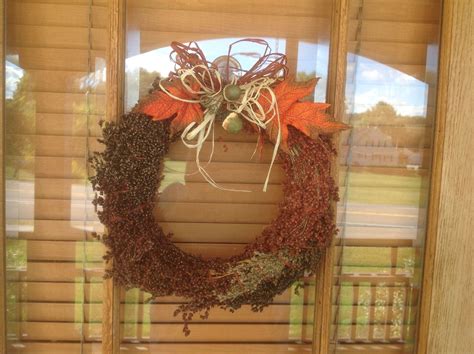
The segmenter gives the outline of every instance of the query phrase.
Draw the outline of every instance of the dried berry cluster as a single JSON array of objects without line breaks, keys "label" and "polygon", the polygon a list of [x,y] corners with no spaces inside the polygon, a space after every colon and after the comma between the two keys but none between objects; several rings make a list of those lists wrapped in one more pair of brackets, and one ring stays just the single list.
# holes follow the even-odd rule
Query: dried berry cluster
[{"label": "dried berry cluster", "polygon": [[91,179],[96,195],[94,202],[101,222],[107,227],[107,233],[102,238],[108,249],[105,259],[114,261],[106,276],[113,276],[118,283],[128,288],[137,287],[152,294],[153,297],[173,295],[185,297],[189,302],[179,307],[175,314],[181,313],[185,322],[184,334],[190,334],[187,324],[198,311],[206,319],[210,309],[216,306],[234,311],[244,304],[250,304],[255,311],[260,311],[272,301],[274,296],[281,293],[306,274],[313,271],[319,260],[321,253],[336,233],[332,205],[337,199],[337,188],[330,173],[331,163],[335,151],[329,138],[320,136],[314,141],[290,126],[290,152],[279,154],[287,177],[283,185],[284,196],[279,206],[279,214],[255,241],[247,246],[242,254],[226,259],[204,259],[198,256],[187,254],[173,244],[170,235],[166,235],[152,214],[157,192],[160,183],[163,160],[173,139],[170,135],[169,120],[154,121],[144,114],[133,112],[126,115],[117,123],[103,123],[103,137],[104,151],[93,155],[91,163],[96,173]]}]

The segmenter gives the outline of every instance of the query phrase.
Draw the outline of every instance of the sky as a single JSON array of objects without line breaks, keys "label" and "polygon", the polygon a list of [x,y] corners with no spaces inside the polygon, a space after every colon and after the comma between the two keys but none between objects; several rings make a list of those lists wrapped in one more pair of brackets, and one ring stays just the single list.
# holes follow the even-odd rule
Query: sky
[{"label": "sky", "polygon": [[14,58],[8,58],[7,56],[5,63],[5,71],[6,75],[5,76],[6,79],[5,84],[5,99],[9,99],[13,98],[18,83],[24,75],[24,70],[14,63]]}]

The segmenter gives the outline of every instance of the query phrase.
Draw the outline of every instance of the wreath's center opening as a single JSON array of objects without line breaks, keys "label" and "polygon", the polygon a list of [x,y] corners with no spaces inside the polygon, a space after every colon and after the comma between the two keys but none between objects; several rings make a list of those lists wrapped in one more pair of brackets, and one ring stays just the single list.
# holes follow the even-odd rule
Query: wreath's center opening
[{"label": "wreath's center opening", "polygon": [[165,160],[163,176],[155,209],[155,216],[165,231],[173,233],[173,242],[184,251],[193,254],[201,255],[206,258],[215,257],[229,257],[240,253],[246,244],[252,242],[277,215],[279,203],[283,194],[281,185],[284,175],[279,160],[273,165],[267,192],[262,190],[270,164],[273,147],[270,143],[265,144],[261,154],[257,151],[252,159],[258,136],[244,132],[233,134],[227,133],[217,121],[216,126],[213,160],[207,164],[212,145],[211,141],[207,141],[202,149],[201,158],[202,165],[220,187],[248,190],[252,192],[236,192],[217,189],[208,183],[197,170],[195,160],[197,151],[188,148],[179,140],[173,143]]}]

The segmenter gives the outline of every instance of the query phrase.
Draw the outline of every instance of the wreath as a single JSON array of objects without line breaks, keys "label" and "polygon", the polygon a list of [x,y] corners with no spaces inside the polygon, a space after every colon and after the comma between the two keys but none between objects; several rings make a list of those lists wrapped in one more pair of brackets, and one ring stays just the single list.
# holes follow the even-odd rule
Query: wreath
[{"label": "wreath", "polygon": [[[189,300],[177,308],[175,315],[181,314],[185,323],[183,332],[189,335],[188,323],[197,312],[204,320],[212,307],[218,307],[233,311],[248,303],[254,311],[260,311],[293,284],[314,271],[324,250],[336,233],[333,205],[338,199],[337,187],[331,175],[331,163],[336,153],[330,135],[348,127],[332,120],[326,112],[329,104],[301,101],[313,92],[317,79],[299,83],[289,78],[285,55],[272,53],[266,41],[246,38],[231,45],[227,54],[209,63],[197,43],[186,45],[173,41],[171,58],[177,66],[168,78],[156,78],[149,94],[116,122],[101,122],[103,151],[94,153],[90,160],[96,174],[89,178],[96,193],[94,202],[100,221],[106,226],[107,234],[98,236],[107,245],[106,262],[114,260],[105,274],[126,288],[136,287],[151,294],[151,300],[161,296],[177,295]],[[273,142],[274,148],[271,165],[276,161],[281,163],[285,176],[278,215],[253,242],[247,245],[241,254],[226,258],[206,258],[186,253],[173,243],[172,234],[166,234],[153,214],[159,186],[163,176],[163,163],[171,143],[180,139],[188,148],[196,150],[196,165],[203,178],[215,188],[230,190],[215,182],[200,160],[201,148],[206,142],[213,144],[214,125],[219,123],[229,132],[245,131],[258,133],[258,148],[266,141]],[[237,45],[263,45],[263,54],[249,70],[242,70],[232,51]],[[265,191],[269,176],[263,185]],[[212,163],[212,153],[207,163]]]}]

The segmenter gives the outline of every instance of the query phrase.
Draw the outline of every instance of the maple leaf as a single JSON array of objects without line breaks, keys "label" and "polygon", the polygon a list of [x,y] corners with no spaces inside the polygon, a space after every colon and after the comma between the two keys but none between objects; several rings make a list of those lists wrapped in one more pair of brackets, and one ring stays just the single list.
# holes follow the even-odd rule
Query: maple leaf
[{"label": "maple leaf", "polygon": [[[200,103],[186,102],[181,101],[174,98],[161,90],[157,90],[151,94],[142,102],[137,107],[138,111],[146,114],[152,117],[153,120],[163,120],[172,118],[171,126],[170,126],[172,134],[177,133],[181,131],[192,122],[201,122],[203,118],[203,112]],[[173,81],[168,83],[164,88],[173,96],[188,100],[196,99],[196,96],[190,93],[185,89],[180,81]]]},{"label": "maple leaf", "polygon": [[[342,130],[348,129],[347,125],[343,123],[334,121],[326,112],[327,108],[331,105],[324,103],[301,102],[302,99],[310,95],[313,91],[318,79],[313,79],[305,82],[299,83],[289,80],[284,80],[273,89],[276,97],[279,114],[279,124],[277,119],[273,119],[267,126],[266,131],[270,140],[274,142],[277,142],[278,133],[280,130],[280,141],[282,149],[286,151],[289,150],[287,144],[289,131],[287,126],[291,125],[309,137],[315,139],[320,134],[326,135],[333,134]],[[269,109],[268,97],[264,97],[261,103],[264,109]]]},{"label": "maple leaf", "polygon": [[274,88],[274,92],[277,98],[278,106],[280,115],[284,115],[293,104],[298,101],[312,94],[319,79],[320,78],[315,78],[302,82],[296,82],[292,79],[288,79],[283,81]]}]

